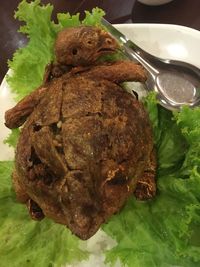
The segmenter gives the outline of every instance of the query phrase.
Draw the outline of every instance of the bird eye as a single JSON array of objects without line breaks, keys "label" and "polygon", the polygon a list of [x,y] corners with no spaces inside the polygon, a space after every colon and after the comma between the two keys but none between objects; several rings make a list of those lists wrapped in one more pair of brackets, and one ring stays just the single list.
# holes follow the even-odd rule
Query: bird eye
[{"label": "bird eye", "polygon": [[74,55],[77,55],[78,51],[75,47],[72,51],[73,56]]},{"label": "bird eye", "polygon": [[94,41],[90,39],[88,41],[87,39],[87,44],[89,47],[94,45]]}]

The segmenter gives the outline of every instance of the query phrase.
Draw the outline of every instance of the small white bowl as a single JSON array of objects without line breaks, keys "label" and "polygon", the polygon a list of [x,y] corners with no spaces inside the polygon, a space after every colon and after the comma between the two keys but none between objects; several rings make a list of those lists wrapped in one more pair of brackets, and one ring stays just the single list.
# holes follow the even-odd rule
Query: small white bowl
[{"label": "small white bowl", "polygon": [[137,1],[143,4],[154,6],[158,5],[162,5],[170,2],[174,0],[139,0]]}]

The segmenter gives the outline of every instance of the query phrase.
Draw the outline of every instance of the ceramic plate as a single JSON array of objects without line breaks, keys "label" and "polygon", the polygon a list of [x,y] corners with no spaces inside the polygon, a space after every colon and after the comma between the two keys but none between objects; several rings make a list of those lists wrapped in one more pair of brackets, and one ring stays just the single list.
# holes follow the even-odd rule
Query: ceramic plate
[{"label": "ceramic plate", "polygon": [[[200,32],[186,27],[173,25],[151,24],[122,24],[120,25],[116,25],[120,31],[121,31],[137,44],[150,53],[163,58],[175,59],[187,62],[195,65],[200,68],[199,52],[200,36]],[[14,154],[13,150],[3,143],[3,141],[10,131],[4,126],[4,112],[14,105],[13,95],[10,92],[9,87],[4,79],[0,87],[0,160],[6,160],[13,159]],[[104,256],[100,253],[101,249],[108,249],[116,243],[109,238],[101,231],[97,231],[99,232],[86,243],[83,243],[92,254],[87,262],[76,263],[73,267],[82,267],[97,266],[101,267],[105,266],[104,262]],[[120,266],[119,262],[115,266]]]}]

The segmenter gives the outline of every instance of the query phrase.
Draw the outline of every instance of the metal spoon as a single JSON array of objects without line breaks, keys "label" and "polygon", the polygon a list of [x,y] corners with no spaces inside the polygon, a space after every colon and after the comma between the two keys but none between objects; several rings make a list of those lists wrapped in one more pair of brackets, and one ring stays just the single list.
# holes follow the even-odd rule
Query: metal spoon
[{"label": "metal spoon", "polygon": [[170,110],[180,109],[183,105],[187,105],[191,107],[195,106],[200,105],[200,69],[188,63],[183,62],[174,60],[164,59],[159,58],[150,54],[142,49],[131,41],[124,35],[114,27],[110,23],[104,19],[102,19],[102,23],[115,38],[122,44],[122,48],[125,54],[128,58],[132,60],[136,60],[143,65],[148,72],[148,78],[146,84],[148,90],[153,90],[157,92],[157,96],[161,105]]}]

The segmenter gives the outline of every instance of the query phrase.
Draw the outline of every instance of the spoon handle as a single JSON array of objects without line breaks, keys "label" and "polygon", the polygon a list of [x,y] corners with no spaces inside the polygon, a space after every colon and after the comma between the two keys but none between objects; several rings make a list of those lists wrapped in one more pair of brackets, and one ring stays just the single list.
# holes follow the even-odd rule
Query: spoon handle
[{"label": "spoon handle", "polygon": [[149,72],[154,79],[158,73],[159,73],[155,66],[152,62],[151,58],[149,57],[148,56],[145,51],[144,51],[140,48],[135,45],[135,44],[130,41],[127,42],[127,43],[123,45],[123,50],[126,56],[131,60],[135,59],[136,60]]},{"label": "spoon handle", "polygon": [[103,26],[105,26],[115,39],[117,39],[122,45],[122,49],[126,56],[131,60],[135,60],[142,64],[145,69],[150,73],[153,78],[158,74],[158,71],[155,66],[153,62],[154,62],[154,56],[145,51],[130,40],[123,34],[114,27],[108,21],[103,18],[102,17],[101,23],[102,21]]}]

